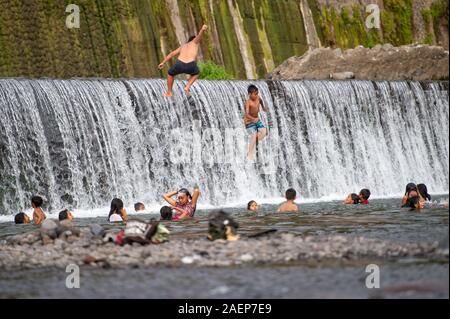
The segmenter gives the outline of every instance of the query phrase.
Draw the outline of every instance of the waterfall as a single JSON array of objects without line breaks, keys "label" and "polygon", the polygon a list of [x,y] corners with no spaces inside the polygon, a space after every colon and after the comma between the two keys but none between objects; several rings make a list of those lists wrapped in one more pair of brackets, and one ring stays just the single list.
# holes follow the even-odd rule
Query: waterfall
[{"label": "waterfall", "polygon": [[[174,98],[164,98],[165,81],[136,79],[124,80],[94,79],[52,80],[11,79],[0,79],[0,215],[12,214],[29,207],[30,196],[38,194],[44,195],[48,203],[47,209],[105,207],[115,195],[130,205],[139,199],[148,204],[161,202],[161,195],[166,191],[198,184],[202,192],[201,203],[215,205],[226,205],[232,202],[245,203],[251,199],[281,197],[286,188],[295,187],[301,198],[317,198],[359,191],[363,187],[370,188],[374,196],[399,195],[409,181],[426,183],[431,193],[449,193],[449,131],[448,82],[300,81],[198,81],[192,89],[192,97],[186,97],[182,92],[184,82],[176,82]],[[258,161],[250,164],[246,159],[247,136],[243,126],[243,118],[247,87],[251,82],[256,84],[269,111],[263,118],[269,129],[268,137],[258,145]]]}]

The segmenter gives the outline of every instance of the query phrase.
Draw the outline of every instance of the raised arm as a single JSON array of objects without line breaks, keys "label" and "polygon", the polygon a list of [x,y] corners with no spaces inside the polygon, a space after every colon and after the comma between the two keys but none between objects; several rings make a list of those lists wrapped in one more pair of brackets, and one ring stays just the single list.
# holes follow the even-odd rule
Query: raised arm
[{"label": "raised arm", "polygon": [[197,44],[199,44],[201,42],[204,32],[206,32],[208,28],[208,26],[207,25],[203,25],[199,33],[193,41]]},{"label": "raised arm", "polygon": [[198,186],[196,186],[192,195],[192,197],[191,204],[194,209],[196,208],[197,203],[198,199],[201,194],[200,190],[199,190]]},{"label": "raised arm", "polygon": [[170,204],[170,205],[175,206],[176,206],[176,202],[172,197],[177,194],[177,191],[173,191],[175,192],[170,192],[163,195],[164,200]]},{"label": "raised arm", "polygon": [[178,56],[179,55],[181,51],[181,47],[173,51],[168,55],[165,58],[159,65],[159,69],[161,69],[163,68],[165,63],[166,63],[176,56]]}]

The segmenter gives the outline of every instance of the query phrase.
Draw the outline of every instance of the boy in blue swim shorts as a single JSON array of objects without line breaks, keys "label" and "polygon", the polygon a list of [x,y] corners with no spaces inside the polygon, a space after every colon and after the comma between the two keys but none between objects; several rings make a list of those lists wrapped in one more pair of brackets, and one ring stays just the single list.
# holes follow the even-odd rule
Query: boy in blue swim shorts
[{"label": "boy in blue swim shorts", "polygon": [[248,88],[249,99],[246,101],[245,110],[244,122],[248,133],[250,137],[250,141],[248,151],[248,160],[253,161],[254,157],[254,153],[256,144],[260,142],[265,138],[267,134],[267,130],[259,117],[260,107],[264,112],[268,112],[259,96],[259,92],[258,88],[254,85],[250,85]]}]

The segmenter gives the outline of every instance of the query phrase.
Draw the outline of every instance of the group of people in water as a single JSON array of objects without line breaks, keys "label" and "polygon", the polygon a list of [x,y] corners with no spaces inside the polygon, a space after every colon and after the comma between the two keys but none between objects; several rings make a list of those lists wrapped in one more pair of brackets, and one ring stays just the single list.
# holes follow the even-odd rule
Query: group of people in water
[{"label": "group of people in water", "polygon": [[[200,43],[208,27],[204,24],[197,36],[190,37],[187,43],[170,53],[159,65],[159,69],[163,69],[165,64],[173,58],[178,57],[176,62],[168,72],[168,90],[164,95],[168,97],[173,96],[173,86],[176,75],[183,74],[191,75],[184,90],[188,96],[192,86],[199,76],[200,72],[196,59],[198,55]],[[249,85],[248,90],[248,98],[245,104],[244,124],[250,138],[248,152],[248,159],[253,161],[255,146],[267,136],[267,129],[259,116],[260,111],[268,112],[268,111],[259,95],[259,89],[254,85]],[[201,194],[197,184],[192,193],[186,188],[164,194],[163,197],[168,205],[162,207],[160,211],[160,219],[176,221],[193,218],[196,212],[198,200]],[[425,202],[432,200],[425,184],[408,183],[405,193],[400,206],[414,210],[424,208]],[[112,200],[108,217],[108,222],[127,222],[129,218],[122,199],[116,198]],[[278,213],[291,212],[299,212],[299,208],[295,201],[298,197],[295,189],[290,188],[285,193],[286,201],[277,208]],[[30,200],[33,211],[32,221],[39,226],[47,218],[42,209],[43,199],[39,196],[35,196]],[[371,194],[370,189],[362,189],[359,194],[353,193],[348,195],[343,204],[351,205],[368,205]],[[15,216],[15,224],[26,224],[31,222],[31,218],[24,213],[20,213]],[[73,220],[74,216],[71,211],[65,209],[59,213],[59,220]],[[247,206],[248,211],[257,212],[260,206],[253,199]],[[137,213],[146,213],[144,203],[135,203],[134,208]]]},{"label": "group of people in water", "polygon": [[[164,194],[163,199],[169,204],[164,206],[160,209],[160,220],[169,221],[180,221],[194,218],[195,213],[197,209],[197,203],[201,194],[199,187],[196,184],[192,193],[188,189],[184,188]],[[425,184],[419,184],[409,183],[406,187],[405,193],[401,201],[401,207],[413,210],[419,210],[425,207],[426,201],[431,201],[431,197]],[[32,218],[23,212],[16,214],[14,220],[16,224],[27,224],[33,221],[35,225],[39,225],[46,219],[46,215],[42,209],[43,202],[43,198],[39,196],[34,196],[30,199],[33,210]],[[111,203],[107,221],[111,223],[124,222],[128,221],[129,217],[122,200],[118,198],[114,198]],[[300,212],[297,202],[297,193],[295,189],[291,188],[285,191],[285,201],[277,208],[277,213],[298,213]],[[371,193],[369,189],[362,189],[359,194],[353,193],[348,195],[345,199],[343,203],[349,205],[369,205],[369,200]],[[58,214],[59,221],[74,219],[74,215],[69,209],[64,209]],[[143,203],[139,202],[134,205],[135,213],[150,214],[146,209]],[[248,203],[247,208],[248,212],[255,212],[259,211],[260,207],[256,201],[253,200]]]}]

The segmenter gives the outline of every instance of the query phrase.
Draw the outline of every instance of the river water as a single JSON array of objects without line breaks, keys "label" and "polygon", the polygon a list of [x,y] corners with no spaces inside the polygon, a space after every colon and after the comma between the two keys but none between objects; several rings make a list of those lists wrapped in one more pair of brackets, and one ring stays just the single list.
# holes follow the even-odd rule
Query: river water
[{"label": "river water", "polygon": [[[43,269],[9,272],[0,271],[0,298],[7,298],[182,298],[448,298],[448,262],[436,261],[419,258],[415,259],[371,260],[310,262],[283,265],[259,265],[232,267],[158,267],[125,270],[81,268],[81,289],[66,289],[65,284],[66,273],[62,270]],[[243,236],[270,229],[293,232],[306,236],[322,236],[339,234],[345,236],[359,236],[403,243],[430,243],[442,241],[448,233],[449,210],[441,205],[448,201],[448,195],[433,196],[433,204],[420,212],[412,212],[399,208],[399,198],[383,199],[372,199],[369,206],[345,206],[339,201],[304,203],[300,205],[301,214],[276,214],[276,205],[262,205],[260,213],[247,213],[242,207],[226,208],[240,224],[239,233]],[[210,210],[200,210],[193,221],[167,223],[173,238],[204,238],[207,233],[207,216]],[[365,285],[365,267],[372,262],[380,266],[381,278],[381,289],[367,289]],[[0,224],[0,238],[32,229],[33,225],[17,226],[7,222]],[[107,228],[116,227],[107,224],[103,216],[94,218],[80,218],[75,222],[82,227],[95,223],[102,224]],[[133,215],[133,217],[148,219],[157,215]]]}]

